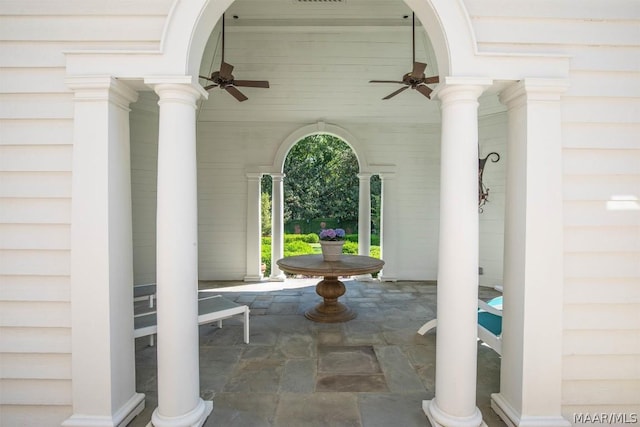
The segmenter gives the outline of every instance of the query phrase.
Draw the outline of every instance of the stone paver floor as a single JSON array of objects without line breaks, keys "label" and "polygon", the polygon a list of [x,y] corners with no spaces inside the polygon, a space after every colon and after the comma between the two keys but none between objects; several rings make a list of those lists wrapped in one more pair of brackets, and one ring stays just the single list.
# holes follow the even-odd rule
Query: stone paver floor
[{"label": "stone paver floor", "polygon": [[[348,291],[340,300],[358,312],[357,318],[346,323],[328,324],[315,323],[305,318],[303,313],[321,300],[314,290],[317,278],[307,279],[287,279],[284,283],[272,282],[248,285],[241,282],[201,282],[201,291],[222,296],[250,307],[250,344],[244,344],[241,317],[225,320],[221,330],[216,323],[200,326],[200,385],[202,399],[213,400],[214,410],[204,426],[211,427],[250,427],[255,426],[292,427],[361,426],[366,427],[411,426],[429,426],[428,421],[422,410],[422,400],[433,398],[435,385],[435,331],[422,336],[415,331],[436,314],[436,287],[433,282],[415,281],[385,282],[342,279]],[[137,391],[146,394],[146,409],[130,423],[131,427],[146,426],[157,404],[156,347],[150,347],[148,338],[136,339],[136,363]],[[477,404],[488,426],[505,426],[490,407],[490,394],[498,391],[500,360],[496,352],[478,343],[478,362]],[[491,288],[480,288],[480,298],[487,299],[497,294]]]}]

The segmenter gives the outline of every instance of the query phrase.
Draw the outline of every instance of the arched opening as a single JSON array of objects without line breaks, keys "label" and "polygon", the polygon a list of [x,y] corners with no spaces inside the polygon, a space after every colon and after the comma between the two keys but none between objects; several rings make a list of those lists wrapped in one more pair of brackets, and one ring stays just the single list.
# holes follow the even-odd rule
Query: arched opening
[{"label": "arched opening", "polygon": [[[233,2],[225,1],[177,3],[167,26],[162,54],[144,52],[138,55],[128,52],[122,55],[111,53],[106,55],[93,53],[69,56],[68,71],[77,80],[71,84],[77,92],[94,90],[93,81],[88,83],[81,78],[86,75],[110,75],[134,80],[144,79],[145,85],[154,86],[164,104],[160,109],[178,113],[167,116],[175,126],[169,126],[161,120],[159,139],[166,139],[172,129],[176,129],[181,137],[187,135],[188,142],[193,142],[192,136],[195,132],[194,123],[190,122],[190,113],[178,104],[195,104],[195,100],[202,94],[198,86],[193,85],[193,76],[197,75],[206,41],[222,12]],[[504,58],[497,55],[475,55],[472,32],[464,8],[455,2],[414,0],[406,1],[415,10],[418,17],[424,22],[434,24],[426,27],[433,42],[439,70],[447,78],[438,96],[448,108],[446,120],[443,114],[442,127],[443,148],[449,146],[443,142],[462,140],[467,143],[459,147],[464,153],[464,160],[449,153],[448,162],[442,164],[442,170],[457,172],[460,168],[474,173],[477,156],[468,146],[477,144],[473,132],[463,132],[464,129],[477,130],[476,116],[474,109],[478,94],[491,82],[487,77],[509,80],[516,80],[530,75],[525,70],[536,69],[535,58]],[[526,82],[512,89],[506,98],[506,102],[513,102],[515,139],[527,142],[530,137],[521,124],[527,122],[522,117],[519,101],[530,91],[542,94],[539,99],[543,99],[548,88],[542,87],[546,82],[534,82],[533,86]],[[112,123],[112,117],[103,117],[94,111],[85,111],[79,107],[76,118],[76,137],[79,142],[89,142],[93,134],[90,130],[97,120],[101,123]],[[390,164],[384,156],[380,156],[368,165],[367,172],[371,173],[375,169],[380,171],[384,186],[396,184],[398,188],[405,184],[399,175],[395,175],[396,164]],[[465,228],[470,222],[468,217],[462,217],[458,224],[452,223],[458,227],[440,228],[441,240],[444,232],[452,242],[457,237],[462,238],[457,242],[464,248],[478,246],[466,240],[466,236],[478,234],[472,229]],[[465,347],[471,340],[468,333],[460,334],[459,322],[443,319],[443,324],[450,323],[451,329],[442,328],[440,332],[450,340],[466,340]],[[83,200],[92,200],[89,184],[74,191],[74,212],[78,215],[82,214],[86,204]],[[445,414],[439,413],[439,420],[450,420],[451,415],[469,414],[470,396],[468,392],[463,400],[468,404],[448,406]],[[87,336],[94,332],[81,325],[87,322],[88,315],[80,313],[74,319],[74,333],[81,337]],[[178,373],[193,361],[193,345],[186,345],[183,350],[189,350],[189,356],[183,355],[172,362]],[[181,413],[182,408],[178,408],[176,417],[202,416],[205,411],[200,400],[191,413]],[[466,261],[461,263],[471,274],[464,281],[473,282],[477,272],[477,267]],[[109,95],[121,102],[121,84],[105,83],[114,92]],[[93,177],[86,169],[74,169],[74,180],[81,183],[86,176]],[[468,300],[475,290],[466,289],[461,293],[465,298],[464,312],[473,314]],[[74,382],[74,396],[78,396],[78,402],[88,390],[83,390],[82,385],[89,382]],[[551,179],[542,189],[537,187],[526,197],[545,196],[544,188],[553,188]],[[119,237],[126,234],[126,227],[116,223],[110,232]],[[463,123],[456,126],[451,117],[460,117],[458,109],[460,99],[463,103]],[[475,372],[464,369],[465,380],[454,379],[451,384],[466,384],[471,375],[475,376]],[[524,276],[521,270],[526,270],[516,263],[516,268],[512,269],[514,283]],[[106,171],[105,175],[89,181],[101,183],[112,178],[113,171]],[[255,162],[258,173],[264,173],[269,167],[261,159]],[[82,276],[74,273],[72,280],[75,288],[82,289]],[[73,302],[76,307],[85,303],[82,293],[75,293]],[[109,311],[100,318],[105,323],[118,316],[116,312]],[[82,243],[74,243],[73,254],[82,254],[85,248]],[[397,213],[391,208],[389,212],[383,212],[383,229],[385,221]],[[474,322],[468,318],[462,323],[464,331],[468,332],[473,329],[468,326]],[[526,180],[517,180],[522,177],[516,174],[514,181],[522,190],[525,186]],[[125,330],[128,325],[116,329],[116,335],[126,336],[129,331]],[[517,166],[528,166],[527,155],[520,157]],[[444,306],[455,309],[459,307],[456,300],[452,299]],[[175,328],[179,336],[185,335],[185,330],[192,332],[190,325],[183,330],[179,327]],[[74,364],[79,366],[88,364],[80,356],[75,358]],[[459,254],[447,252],[445,258],[440,251],[440,258],[454,259]],[[515,233],[524,229],[524,223],[515,221]],[[189,400],[193,400],[193,384],[187,384]],[[550,129],[546,120],[539,120],[540,129]],[[166,179],[171,174],[164,170],[159,170],[159,175]],[[554,205],[553,220],[557,219],[560,208]],[[518,220],[523,217],[522,210],[513,209]],[[224,130],[216,129],[215,136],[224,138]],[[453,397],[443,392],[441,401],[445,402]],[[558,272],[554,269],[552,284],[558,281]],[[558,142],[558,132],[552,134],[550,141]],[[393,232],[386,241],[385,245],[398,236]],[[110,342],[103,332],[98,338],[105,342]],[[451,369],[441,368],[445,372],[458,372],[454,365]],[[189,306],[181,300],[175,303],[182,308]],[[178,376],[173,377],[183,386],[185,381]],[[550,120],[552,125],[557,125],[555,113]],[[555,305],[555,316],[549,316],[550,319],[558,319],[558,311]],[[75,255],[75,265],[81,264],[79,255]],[[88,154],[78,151],[80,161]],[[214,120],[210,120],[212,129],[219,124]],[[558,86],[547,91],[558,94]],[[460,265],[450,266],[452,271],[459,270]],[[189,186],[181,189],[193,191],[192,182]],[[399,192],[391,192],[390,197],[398,197]],[[352,123],[349,128],[357,128],[359,123]],[[453,181],[460,176],[454,174],[449,178]],[[471,184],[472,195],[475,200],[475,189]],[[503,67],[506,62],[513,63],[511,67]],[[472,79],[456,76],[479,76]],[[287,134],[284,130],[279,129],[280,136]],[[386,206],[394,207],[394,203],[382,203]],[[555,75],[542,71],[539,75]],[[170,254],[166,254],[167,261],[173,258]],[[241,174],[253,173],[243,169]],[[510,386],[517,389],[520,384],[518,383]],[[187,359],[188,363],[178,363],[183,359]],[[184,172],[190,168],[186,167],[178,172]],[[384,191],[383,199],[389,201]],[[390,252],[383,257],[394,256]],[[515,365],[523,365],[516,359]],[[165,342],[172,341],[169,335]],[[467,365],[475,366],[472,360]],[[398,222],[390,221],[389,226]],[[556,340],[554,349],[559,346]],[[229,169],[236,173],[238,169]],[[475,175],[471,181],[475,184]],[[438,387],[441,391],[447,387]],[[290,124],[286,131],[291,131]],[[173,221],[166,221],[170,226]],[[84,269],[91,269],[88,264]],[[514,295],[522,300],[521,295]],[[535,249],[541,250],[538,244]],[[554,67],[549,65],[548,71]],[[82,223],[78,230],[82,231]],[[107,256],[107,264],[111,260]],[[534,140],[541,139],[538,135]],[[474,421],[477,414],[473,413]],[[188,258],[188,263],[194,260]],[[194,223],[189,221],[190,227]]]}]

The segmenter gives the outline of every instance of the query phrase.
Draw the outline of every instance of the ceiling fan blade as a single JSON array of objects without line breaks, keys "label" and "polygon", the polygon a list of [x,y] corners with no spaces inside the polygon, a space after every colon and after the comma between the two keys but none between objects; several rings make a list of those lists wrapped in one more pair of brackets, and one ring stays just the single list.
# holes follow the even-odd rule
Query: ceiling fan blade
[{"label": "ceiling fan blade", "polygon": [[429,84],[435,83],[439,83],[439,76],[434,76],[426,78],[423,81],[424,83]]},{"label": "ceiling fan blade", "polygon": [[381,99],[385,100],[389,99],[395,96],[400,93],[409,88],[409,86],[405,86],[397,90],[383,98]]},{"label": "ceiling fan blade", "polygon": [[381,80],[372,80],[368,82],[371,83],[391,83],[404,84],[404,82],[403,81],[399,81]]},{"label": "ceiling fan blade", "polygon": [[248,98],[243,94],[235,87],[230,85],[225,87],[226,90],[239,101],[241,102],[247,100]]},{"label": "ceiling fan blade", "polygon": [[427,86],[425,85],[419,85],[415,87],[416,90],[421,93],[428,98],[430,98],[430,94],[431,94],[433,90]]},{"label": "ceiling fan blade", "polygon": [[242,80],[241,80],[234,80],[233,83],[235,86],[244,87],[269,88],[269,82],[267,81]]},{"label": "ceiling fan blade", "polygon": [[221,67],[219,73],[222,78],[229,80],[231,77],[232,72],[234,68],[234,66],[225,62],[221,62]]},{"label": "ceiling fan blade", "polygon": [[424,75],[424,72],[426,68],[427,64],[418,62],[414,62],[413,67],[413,69],[411,73],[411,76],[415,78],[419,78]]},{"label": "ceiling fan blade", "polygon": [[218,86],[217,84],[211,84],[213,85],[208,85],[204,87],[204,90],[207,91]]}]

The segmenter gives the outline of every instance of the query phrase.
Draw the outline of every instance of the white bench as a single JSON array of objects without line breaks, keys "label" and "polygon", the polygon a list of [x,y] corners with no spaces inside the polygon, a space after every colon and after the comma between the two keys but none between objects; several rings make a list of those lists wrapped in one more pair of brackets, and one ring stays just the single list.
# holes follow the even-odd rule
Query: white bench
[{"label": "white bench", "polygon": [[[219,295],[203,298],[198,300],[198,324],[200,325],[218,321],[218,327],[222,328],[222,320],[227,319],[233,316],[243,314],[244,330],[244,342],[249,344],[249,308],[245,305],[240,305],[226,299]],[[150,345],[154,346],[153,337],[157,332],[157,313],[154,311],[134,316],[134,338],[147,336],[151,336]]]},{"label": "white bench", "polygon": [[156,284],[155,283],[151,284],[146,284],[134,285],[134,302],[141,301],[145,301],[143,300],[149,299],[149,307],[153,308],[154,304],[154,300],[156,293]]}]

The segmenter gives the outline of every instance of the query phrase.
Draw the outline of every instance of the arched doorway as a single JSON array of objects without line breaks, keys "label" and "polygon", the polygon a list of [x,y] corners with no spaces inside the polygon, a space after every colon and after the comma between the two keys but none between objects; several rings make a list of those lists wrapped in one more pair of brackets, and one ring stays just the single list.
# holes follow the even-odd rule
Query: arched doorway
[{"label": "arched doorway", "polygon": [[[126,108],[136,95],[119,77],[153,86],[161,98],[160,145],[169,147],[159,170],[163,201],[158,230],[172,229],[179,221],[189,225],[189,233],[162,235],[165,240],[179,239],[180,245],[163,249],[161,255],[172,268],[191,265],[194,257],[193,242],[193,176],[195,127],[192,113],[198,98],[206,95],[193,83],[208,35],[231,0],[177,3],[167,24],[162,52],[69,54],[68,63],[69,85],[76,91],[74,169],[73,190],[74,234],[94,233],[94,223],[79,221],[89,201],[95,200],[94,188],[106,182],[120,183],[127,178],[122,169],[89,170],[96,154],[80,149],[91,145],[96,125],[119,130],[127,129]],[[550,106],[539,101],[556,101],[563,86],[554,81],[529,80],[512,87],[503,98],[510,107],[510,128],[517,155],[510,168],[514,187],[511,229],[514,259],[505,269],[514,286],[512,314],[505,310],[505,319],[511,316],[515,324],[512,334],[514,343],[542,343],[542,339],[526,327],[539,319],[524,307],[535,302],[541,290],[528,290],[526,299],[523,282],[535,281],[526,267],[532,265],[532,255],[549,259],[548,246],[532,237],[543,231],[549,221],[557,231],[562,208],[558,201],[560,121],[556,103]],[[443,104],[442,139],[447,151],[442,157],[443,181],[441,194],[446,198],[461,188],[475,200],[477,149],[477,97],[494,79],[515,80],[532,75],[563,77],[562,65],[554,64],[538,74],[530,72],[540,67],[536,59],[476,54],[472,28],[462,5],[442,0],[407,0],[421,21],[427,23],[444,82],[437,95]],[[465,249],[461,261],[460,251],[445,245],[440,250],[441,283],[450,295],[438,303],[459,317],[441,316],[440,327],[439,360],[447,361],[437,372],[437,405],[429,407],[437,422],[446,425],[465,418],[475,425],[478,419],[469,385],[475,377],[475,363],[470,344],[476,340],[474,323],[477,264],[477,230],[474,224],[475,205],[458,206],[446,199],[442,209],[449,221],[441,225],[441,241],[454,241]],[[98,313],[74,309],[73,332],[75,342],[95,335],[94,340],[111,343],[109,354],[94,371],[112,371],[111,377],[94,381],[90,372],[83,381],[88,354],[74,350],[74,410],[79,414],[103,414],[107,406],[110,419],[140,402],[129,382],[123,385],[118,379],[131,376],[130,360],[117,355],[130,353],[130,322],[114,322],[119,313],[113,307]],[[165,389],[159,404],[174,422],[198,424],[206,415],[208,406],[197,396],[197,376],[190,367],[197,363],[197,341],[193,326],[194,305],[165,276],[166,286],[159,282],[163,300],[175,303],[173,307],[160,310],[159,319],[174,326],[160,328],[165,335],[159,340],[179,346],[180,351],[161,351]],[[108,246],[93,261],[84,254],[95,254],[81,239],[72,240],[72,283],[74,307],[81,307],[94,298],[82,291],[86,276],[81,273],[98,263],[126,278],[126,265],[116,260],[117,247]],[[505,360],[511,359],[510,372],[515,380],[503,388],[512,412],[523,414],[523,388],[540,389],[525,375],[527,363],[542,366],[547,360],[524,361],[521,345],[510,354],[505,347]],[[533,412],[556,415],[560,404],[557,368],[536,383],[550,386],[552,397]],[[110,222],[108,242],[126,241],[131,219],[117,217]],[[97,382],[117,394],[117,399],[110,396],[97,408],[82,399]],[[528,185],[534,180],[532,162],[539,157],[553,166],[553,173],[537,185]],[[116,306],[127,303],[127,293],[112,278],[106,296]],[[561,290],[562,272],[555,261],[542,279]],[[545,221],[529,222],[538,213],[534,201],[552,196],[552,209],[545,205]],[[117,113],[81,102],[98,92],[107,107],[117,106]],[[125,201],[125,191],[99,195],[109,207]],[[545,311],[546,323],[561,320],[557,303]],[[544,341],[552,357],[559,353],[559,336],[549,342],[548,335]],[[126,138],[116,132],[100,142],[110,147]],[[461,398],[452,384],[465,384],[465,395]],[[170,143],[178,136],[188,143],[179,148]],[[97,314],[99,323],[110,327],[91,329]],[[531,132],[531,115],[541,132]],[[556,150],[551,163],[545,146]],[[169,421],[156,417],[157,425]],[[460,373],[452,379],[447,372]],[[526,230],[524,239],[516,234]]]}]

